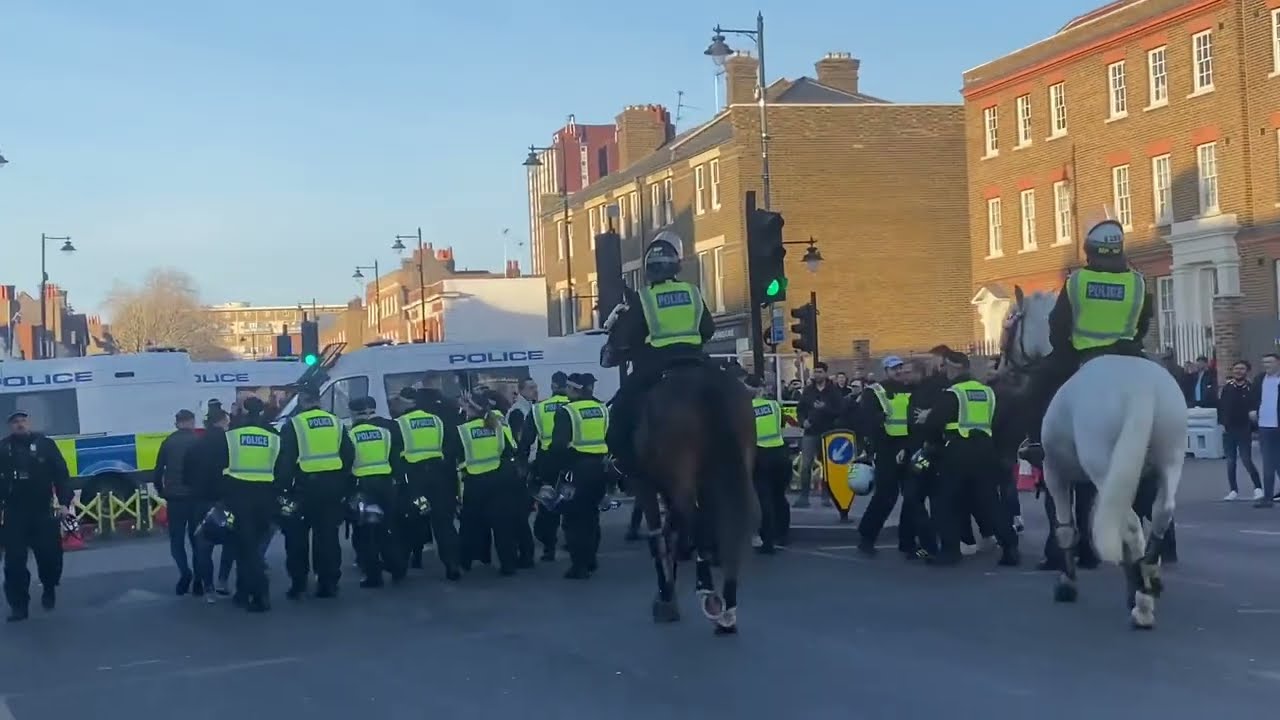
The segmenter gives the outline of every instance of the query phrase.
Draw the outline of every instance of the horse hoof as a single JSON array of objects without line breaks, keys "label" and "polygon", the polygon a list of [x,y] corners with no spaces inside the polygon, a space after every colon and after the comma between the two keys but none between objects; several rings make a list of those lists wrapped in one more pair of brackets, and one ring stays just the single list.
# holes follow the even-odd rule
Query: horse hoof
[{"label": "horse hoof", "polygon": [[680,614],[678,606],[674,601],[667,602],[660,600],[654,600],[652,607],[652,615],[655,623],[673,623],[680,621]]},{"label": "horse hoof", "polygon": [[715,636],[725,636],[738,634],[738,629],[736,625],[727,626],[716,624],[713,631]]},{"label": "horse hoof", "polygon": [[699,592],[700,600],[700,606],[705,617],[710,620],[717,621],[725,611],[725,603],[723,597],[717,592]]},{"label": "horse hoof", "polygon": [[1060,583],[1055,586],[1054,593],[1054,601],[1060,603],[1073,603],[1077,601],[1078,595],[1077,587],[1073,585],[1065,583]]}]

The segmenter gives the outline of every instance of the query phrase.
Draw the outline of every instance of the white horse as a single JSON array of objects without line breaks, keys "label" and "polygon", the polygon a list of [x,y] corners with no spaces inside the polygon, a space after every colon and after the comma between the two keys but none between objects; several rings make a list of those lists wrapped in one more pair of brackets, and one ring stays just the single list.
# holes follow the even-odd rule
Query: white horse
[{"label": "white horse", "polygon": [[[1092,482],[1098,491],[1092,527],[1092,540],[1099,558],[1120,565],[1125,572],[1132,625],[1146,630],[1154,626],[1155,599],[1163,589],[1159,571],[1160,550],[1173,517],[1186,449],[1187,413],[1184,397],[1173,376],[1161,365],[1139,357],[1104,355],[1086,361],[1051,400],[1041,429],[1045,452],[1044,481],[1056,507],[1055,537],[1064,555],[1066,569],[1059,577],[1054,595],[1058,602],[1074,602],[1077,596],[1075,556],[1077,537],[1073,509],[1073,494],[1075,483]],[[1044,292],[1026,296],[1016,287],[1016,303],[1007,322],[1007,352],[1031,364],[1051,351],[1048,319],[1057,297]],[[1132,508],[1145,469],[1158,483],[1149,538],[1144,537],[1143,523]]]}]

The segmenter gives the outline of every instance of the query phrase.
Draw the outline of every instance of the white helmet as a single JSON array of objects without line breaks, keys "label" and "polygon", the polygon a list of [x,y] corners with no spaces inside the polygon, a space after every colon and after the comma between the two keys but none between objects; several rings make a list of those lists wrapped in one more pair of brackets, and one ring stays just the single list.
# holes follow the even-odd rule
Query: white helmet
[{"label": "white helmet", "polygon": [[859,459],[848,466],[848,476],[847,480],[849,488],[855,495],[869,495],[874,489],[875,473],[874,468],[870,463]]},{"label": "white helmet", "polygon": [[657,234],[647,247],[651,248],[656,244],[660,242],[668,244],[673,247],[679,260],[683,260],[683,255],[684,243],[681,237],[675,232],[668,230],[664,230]]}]

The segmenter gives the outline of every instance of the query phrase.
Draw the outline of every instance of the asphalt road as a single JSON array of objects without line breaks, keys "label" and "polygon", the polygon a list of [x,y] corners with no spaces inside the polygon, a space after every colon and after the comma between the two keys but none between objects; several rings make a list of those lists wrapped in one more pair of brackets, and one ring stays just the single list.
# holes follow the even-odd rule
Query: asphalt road
[{"label": "asphalt road", "polygon": [[1180,564],[1169,569],[1156,631],[1129,630],[1119,572],[1112,567],[1084,574],[1080,603],[1066,607],[1051,602],[1052,576],[1030,570],[1045,530],[1040,512],[1028,506],[1027,569],[996,570],[992,553],[979,555],[952,569],[923,568],[888,551],[873,559],[860,558],[847,545],[799,546],[773,557],[753,558],[742,587],[741,635],[717,638],[697,611],[686,573],[682,624],[658,627],[648,619],[653,580],[643,549],[620,541],[625,513],[613,511],[600,573],[587,583],[563,580],[563,563],[505,579],[482,567],[457,585],[446,585],[433,567],[399,588],[362,592],[349,571],[339,600],[287,602],[276,569],[276,610],[262,617],[170,594],[174,578],[164,542],[137,541],[69,555],[61,605],[51,616],[36,609],[30,622],[0,627],[0,720],[85,717],[107,720],[269,718],[548,718],[825,718],[885,720],[995,718],[1258,718],[1272,715],[1280,687],[1280,514],[1216,502],[1223,491],[1219,465],[1190,466],[1179,512]]}]

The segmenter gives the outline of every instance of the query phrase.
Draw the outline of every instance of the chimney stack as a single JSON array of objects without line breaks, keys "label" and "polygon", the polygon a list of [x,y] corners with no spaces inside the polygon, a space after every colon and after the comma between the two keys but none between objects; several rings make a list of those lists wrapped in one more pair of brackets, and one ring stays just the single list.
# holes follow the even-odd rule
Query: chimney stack
[{"label": "chimney stack", "polygon": [[657,150],[671,140],[675,133],[669,111],[662,105],[643,105],[628,106],[616,118],[616,139],[619,169],[624,170]]},{"label": "chimney stack", "polygon": [[517,278],[521,277],[520,265],[518,260],[508,260],[505,269],[505,277],[510,278]]},{"label": "chimney stack", "polygon": [[740,51],[726,59],[724,67],[725,73],[726,105],[743,104],[750,104],[756,102],[756,89],[759,83],[757,59],[747,53]]},{"label": "chimney stack", "polygon": [[860,61],[847,52],[830,52],[815,64],[817,79],[823,85],[856,95],[859,91],[859,75]]}]

